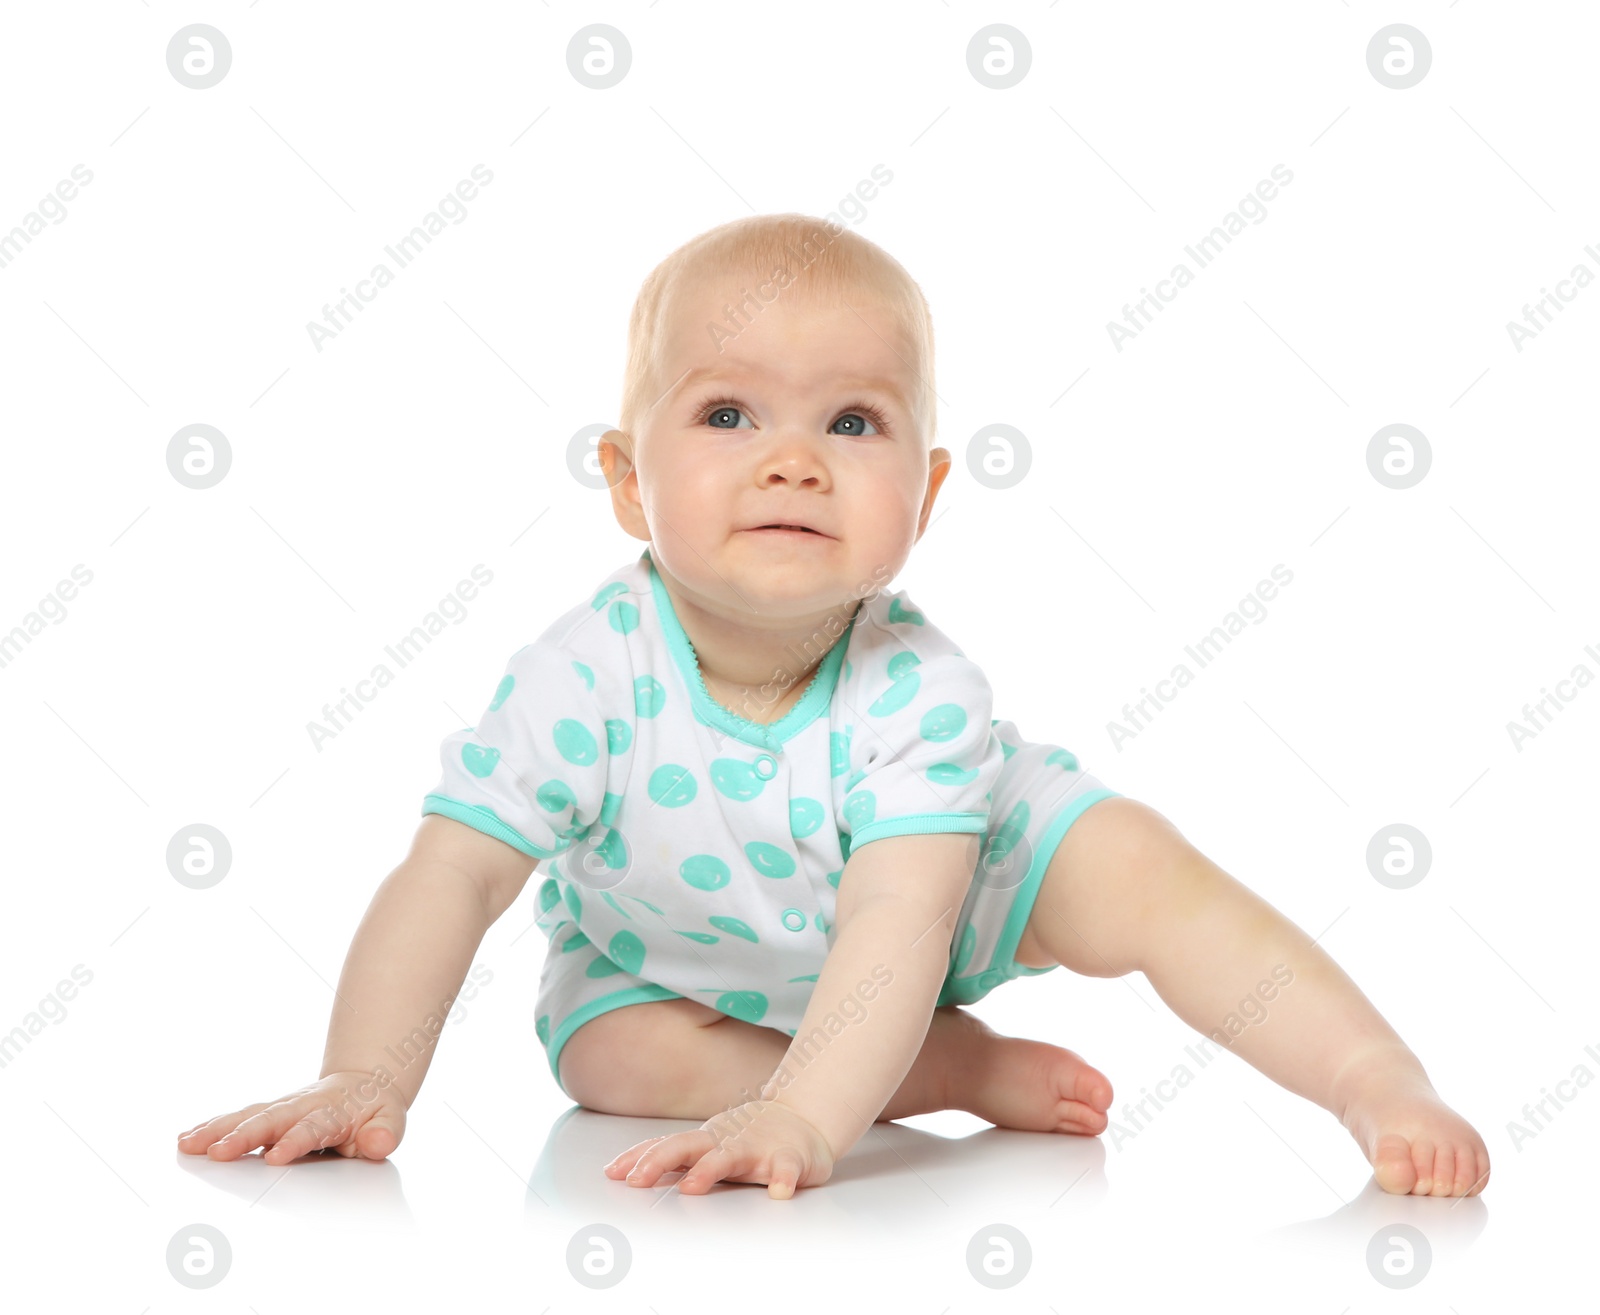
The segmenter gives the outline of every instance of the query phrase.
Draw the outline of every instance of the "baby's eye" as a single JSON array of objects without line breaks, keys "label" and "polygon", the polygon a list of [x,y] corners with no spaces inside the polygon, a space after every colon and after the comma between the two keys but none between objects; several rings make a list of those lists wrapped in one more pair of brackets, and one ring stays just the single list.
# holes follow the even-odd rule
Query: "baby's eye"
[{"label": "baby's eye", "polygon": [[710,411],[706,418],[705,423],[713,427],[728,428],[752,427],[739,409],[731,406],[719,406]]},{"label": "baby's eye", "polygon": [[[877,429],[869,419],[856,412],[850,412],[842,416],[834,422],[834,426],[844,426],[846,428],[836,431],[846,436],[862,436],[868,433],[878,433]],[[835,432],[831,426],[829,432]]]}]

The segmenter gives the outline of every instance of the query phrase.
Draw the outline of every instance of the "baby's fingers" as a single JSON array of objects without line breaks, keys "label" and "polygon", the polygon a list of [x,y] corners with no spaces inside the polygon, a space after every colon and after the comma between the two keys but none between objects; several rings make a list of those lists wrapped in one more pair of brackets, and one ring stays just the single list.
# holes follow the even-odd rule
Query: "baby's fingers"
[{"label": "baby's fingers", "polygon": [[799,1154],[789,1150],[774,1151],[768,1177],[769,1197],[776,1199],[788,1199],[793,1197],[798,1183],[805,1169]]},{"label": "baby's fingers", "polygon": [[664,1173],[688,1168],[716,1146],[716,1140],[702,1129],[667,1136],[648,1148],[638,1159],[625,1179],[630,1186],[652,1187]]},{"label": "baby's fingers", "polygon": [[805,1170],[799,1153],[785,1149],[776,1150],[765,1161],[748,1151],[738,1151],[725,1146],[718,1146],[705,1154],[687,1171],[676,1186],[683,1194],[704,1194],[718,1181],[768,1184],[769,1196],[775,1199],[791,1199]]},{"label": "baby's fingers", "polygon": [[655,1137],[636,1143],[622,1152],[604,1167],[604,1172],[610,1177],[615,1178],[622,1177],[633,1169],[638,1160],[649,1149],[665,1139],[664,1137]]},{"label": "baby's fingers", "polygon": [[269,1102],[263,1102],[226,1114],[217,1116],[199,1124],[179,1136],[178,1147],[183,1153],[196,1155],[205,1154],[209,1147],[239,1127],[245,1120],[268,1107]]},{"label": "baby's fingers", "polygon": [[340,1146],[347,1140],[348,1130],[337,1121],[331,1108],[324,1107],[309,1112],[276,1135],[262,1157],[264,1161],[276,1165],[282,1165],[313,1151],[332,1146]]},{"label": "baby's fingers", "polygon": [[259,1147],[274,1145],[279,1135],[295,1122],[298,1111],[294,1106],[279,1102],[260,1108],[258,1112],[238,1123],[233,1130],[215,1141],[205,1152],[212,1160],[231,1161]]},{"label": "baby's fingers", "polygon": [[704,1194],[717,1182],[740,1172],[747,1166],[743,1163],[746,1157],[735,1154],[724,1146],[718,1146],[705,1154],[686,1172],[677,1185],[680,1192],[687,1194]]}]

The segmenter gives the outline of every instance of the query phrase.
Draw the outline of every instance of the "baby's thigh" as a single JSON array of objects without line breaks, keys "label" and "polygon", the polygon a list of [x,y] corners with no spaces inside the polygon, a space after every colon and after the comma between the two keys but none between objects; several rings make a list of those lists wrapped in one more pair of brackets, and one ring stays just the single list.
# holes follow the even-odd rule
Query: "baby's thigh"
[{"label": "baby's thigh", "polygon": [[622,1005],[587,1020],[568,1036],[558,1055],[558,1080],[564,1092],[577,1103],[600,1112],[633,1113],[645,1108],[664,1091],[676,1090],[673,1067],[690,1059],[695,1049],[690,1044],[698,1031],[727,1017],[712,1008],[682,997]]}]

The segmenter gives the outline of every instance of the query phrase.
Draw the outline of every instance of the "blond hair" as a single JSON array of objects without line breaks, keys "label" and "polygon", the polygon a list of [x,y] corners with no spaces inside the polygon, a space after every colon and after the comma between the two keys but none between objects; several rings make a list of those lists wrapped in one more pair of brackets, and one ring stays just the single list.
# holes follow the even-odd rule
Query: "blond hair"
[{"label": "blond hair", "polygon": [[885,249],[836,222],[793,213],[744,217],[707,230],[676,248],[653,269],[642,284],[630,316],[619,428],[633,440],[649,411],[674,381],[659,378],[661,332],[671,293],[689,280],[737,276],[764,283],[785,269],[790,278],[777,295],[801,305],[841,306],[852,291],[863,290],[880,297],[914,348],[913,358],[906,363],[914,378],[911,402],[917,411],[926,443],[931,446],[936,423],[933,330],[928,304],[918,284]]}]

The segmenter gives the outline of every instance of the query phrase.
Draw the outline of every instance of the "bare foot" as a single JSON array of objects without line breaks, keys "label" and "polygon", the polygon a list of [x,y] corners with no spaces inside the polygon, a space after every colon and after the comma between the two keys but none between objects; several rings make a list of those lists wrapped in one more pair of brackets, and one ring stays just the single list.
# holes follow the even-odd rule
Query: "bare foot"
[{"label": "bare foot", "polygon": [[1341,1119],[1373,1166],[1375,1181],[1387,1193],[1442,1197],[1478,1195],[1487,1183],[1490,1167],[1487,1146],[1473,1127],[1444,1103],[1425,1077],[1401,1065],[1366,1076],[1347,1102]]},{"label": "bare foot", "polygon": [[1109,1125],[1106,1113],[1114,1097],[1110,1080],[1071,1051],[1041,1041],[1001,1036],[974,1015],[954,1010],[961,1021],[949,1075],[948,1107],[966,1110],[998,1126],[1031,1131],[1097,1135]]}]

